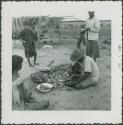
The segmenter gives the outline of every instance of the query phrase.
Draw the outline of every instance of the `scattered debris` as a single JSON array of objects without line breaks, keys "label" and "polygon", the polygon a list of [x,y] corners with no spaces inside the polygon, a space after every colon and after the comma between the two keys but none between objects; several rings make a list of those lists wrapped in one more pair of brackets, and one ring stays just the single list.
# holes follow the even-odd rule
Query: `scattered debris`
[{"label": "scattered debris", "polygon": [[[70,64],[65,64],[57,66],[56,66],[52,68],[49,70],[47,71],[49,72],[44,72],[40,71],[35,73],[32,73],[31,76],[32,81],[37,83],[39,84],[43,84],[41,83],[47,82],[54,85],[52,86],[55,87],[62,87],[64,86],[66,81],[68,80],[68,76],[67,72],[69,65]],[[54,61],[54,60],[50,62],[49,65],[51,65]]]},{"label": "scattered debris", "polygon": [[105,49],[110,50],[111,49],[110,46],[106,45],[102,43],[99,43],[99,48],[101,49]]},{"label": "scattered debris", "polygon": [[54,48],[50,45],[45,45],[44,44],[43,49],[51,49]]},{"label": "scattered debris", "polygon": [[67,77],[68,77],[66,72],[67,72],[69,65],[70,64],[65,64],[57,66],[53,68],[52,68],[48,75],[48,82],[52,83],[53,85],[54,83],[54,87],[63,87],[65,83],[66,79],[67,81]]},{"label": "scattered debris", "polygon": [[55,61],[53,59],[48,65],[47,67],[50,67]]},{"label": "scattered debris", "polygon": [[31,76],[32,81],[38,83],[47,82],[48,78],[47,78],[46,74],[45,74],[42,72],[35,72],[37,73],[32,73]]},{"label": "scattered debris", "polygon": [[108,44],[111,44],[111,40],[105,40],[100,43]]},{"label": "scattered debris", "polygon": [[36,87],[38,91],[46,93],[46,92],[50,91],[53,87],[53,85],[49,83],[43,83],[38,85],[36,86],[38,87]]},{"label": "scattered debris", "polygon": [[42,72],[48,72],[52,69],[49,67],[43,67],[39,70]]}]

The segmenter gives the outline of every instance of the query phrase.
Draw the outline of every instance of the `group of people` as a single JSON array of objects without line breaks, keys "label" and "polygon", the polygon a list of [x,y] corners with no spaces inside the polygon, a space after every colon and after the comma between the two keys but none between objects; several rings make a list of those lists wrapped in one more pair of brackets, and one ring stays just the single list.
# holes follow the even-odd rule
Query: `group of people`
[{"label": "group of people", "polygon": [[[73,50],[73,52],[70,57],[72,64],[68,73],[70,77],[71,73],[72,74],[72,78],[71,82],[66,83],[66,86],[72,87],[76,89],[84,89],[92,85],[96,85],[98,83],[99,79],[99,71],[98,67],[96,63],[96,58],[98,58],[100,56],[98,46],[98,34],[100,29],[100,25],[99,21],[95,18],[94,13],[94,11],[89,11],[89,17],[87,20],[86,25],[85,27],[81,29],[80,36],[80,37],[78,40],[76,49]],[[23,58],[17,55],[13,55],[12,58],[12,78],[13,84],[12,97],[13,109],[17,109],[19,107],[23,107],[21,108],[22,110],[24,106],[25,108],[25,103],[29,105],[30,104],[31,94],[27,92],[23,85],[23,82],[20,80],[18,72],[19,72],[22,67],[23,59]],[[20,38],[22,39],[25,50],[25,55],[27,59],[29,66],[39,65],[36,62],[37,54],[35,46],[36,35],[34,31],[33,30],[29,28],[26,28],[20,32],[18,36],[18,38]],[[36,103],[29,107],[32,109],[36,109],[34,107],[34,105],[38,106],[39,109],[42,109],[48,106],[49,105],[49,101],[45,100],[40,104]],[[30,58],[33,57],[34,57],[34,65],[30,62]]]},{"label": "group of people", "polygon": [[94,14],[94,11],[89,11],[88,14],[89,14],[89,18],[87,19],[85,27],[82,27],[81,30],[80,34],[80,38],[78,39],[77,48],[83,48],[85,49],[86,47],[86,55],[92,57],[96,63],[96,58],[99,58],[100,57],[98,45],[99,36],[100,26],[100,21],[97,19],[96,18]]},{"label": "group of people", "polygon": [[77,42],[77,49],[74,50],[71,56],[71,60],[73,63],[73,65],[71,67],[71,72],[69,72],[73,74],[73,79],[72,81],[67,83],[66,85],[72,87],[74,87],[76,89],[83,89],[88,87],[92,85],[96,85],[98,83],[99,79],[99,71],[98,67],[96,63],[96,58],[99,58],[100,56],[98,45],[99,36],[100,24],[99,20],[97,20],[94,14],[94,11],[89,11],[88,14],[89,14],[89,18],[87,19],[85,27],[82,27],[80,34],[80,36]]}]

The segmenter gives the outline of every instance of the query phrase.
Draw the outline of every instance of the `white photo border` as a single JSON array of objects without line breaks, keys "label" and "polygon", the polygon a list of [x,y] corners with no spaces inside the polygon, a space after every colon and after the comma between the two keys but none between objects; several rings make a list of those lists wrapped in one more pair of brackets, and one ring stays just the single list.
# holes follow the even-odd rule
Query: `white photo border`
[{"label": "white photo border", "polygon": [[[111,17],[112,27],[111,37],[112,41],[111,54],[111,104],[111,111],[57,111],[12,111],[11,106],[11,95],[12,91],[11,90],[12,88],[11,83],[12,79],[11,72],[12,66],[11,68],[12,58],[11,60],[12,52],[12,40],[11,36],[12,30],[12,17],[17,16],[21,16],[30,15],[35,16],[35,15],[40,7],[41,1],[23,2],[11,2],[7,1],[9,2],[2,2],[2,16],[1,20],[2,26],[1,24],[2,30],[1,32],[2,36],[2,49],[1,53],[2,57],[2,76],[1,78],[2,82],[1,86],[2,90],[1,97],[2,95],[2,123],[5,124],[13,124],[11,123],[22,124],[41,123],[41,124],[45,123],[49,124],[56,123],[89,123],[114,123],[114,124],[123,122],[122,121],[122,2],[120,1],[95,1],[91,2],[87,1],[86,2],[80,1],[83,6],[87,6],[88,8],[89,9],[97,7],[99,10],[102,5],[102,10],[109,7],[109,11],[112,11]],[[60,1],[62,2],[53,2],[51,3],[57,4],[59,3],[60,5],[71,4],[71,1],[66,2]],[[72,4],[79,4],[79,0],[78,2],[73,1]],[[46,2],[44,1],[45,4],[49,4],[51,2]],[[35,7],[38,7],[34,9],[31,9],[35,6]],[[16,9],[19,8],[19,10]]]}]

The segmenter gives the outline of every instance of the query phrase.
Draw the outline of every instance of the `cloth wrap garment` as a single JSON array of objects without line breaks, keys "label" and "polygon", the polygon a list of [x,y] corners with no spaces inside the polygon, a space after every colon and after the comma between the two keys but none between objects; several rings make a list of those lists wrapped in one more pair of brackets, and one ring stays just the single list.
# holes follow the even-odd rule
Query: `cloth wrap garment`
[{"label": "cloth wrap garment", "polygon": [[18,37],[22,39],[23,41],[23,45],[25,49],[25,56],[28,57],[32,57],[36,55],[37,55],[35,46],[34,42],[36,38],[36,34],[30,29],[28,28],[23,29],[19,34]]}]

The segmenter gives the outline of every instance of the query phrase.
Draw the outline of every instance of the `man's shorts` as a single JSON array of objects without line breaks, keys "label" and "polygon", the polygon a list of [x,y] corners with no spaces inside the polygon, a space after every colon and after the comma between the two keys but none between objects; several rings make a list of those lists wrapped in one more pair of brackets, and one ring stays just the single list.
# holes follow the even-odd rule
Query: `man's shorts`
[{"label": "man's shorts", "polygon": [[38,55],[37,54],[36,49],[33,45],[33,47],[25,47],[25,56],[30,58],[31,57]]}]

